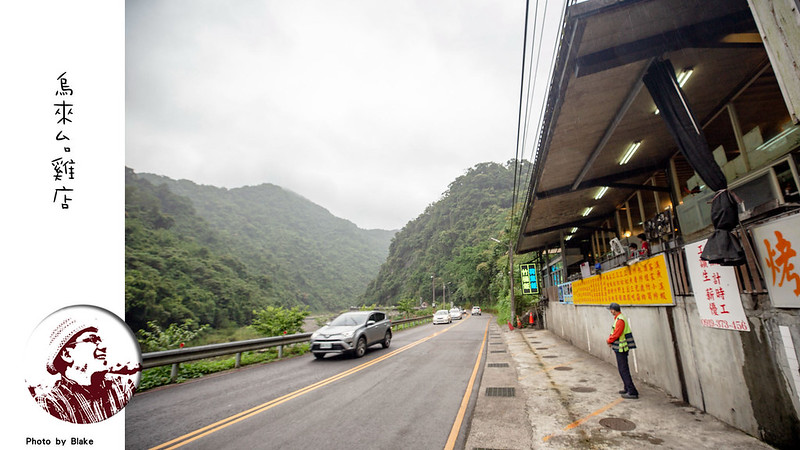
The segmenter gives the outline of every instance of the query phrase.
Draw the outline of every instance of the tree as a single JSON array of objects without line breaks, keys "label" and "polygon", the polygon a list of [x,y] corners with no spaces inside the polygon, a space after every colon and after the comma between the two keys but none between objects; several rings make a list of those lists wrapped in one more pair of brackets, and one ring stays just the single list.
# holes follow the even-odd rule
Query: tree
[{"label": "tree", "polygon": [[177,348],[194,339],[204,331],[211,327],[207,324],[200,325],[192,319],[187,319],[182,324],[172,323],[164,330],[154,321],[147,322],[147,326],[149,330],[140,329],[138,332],[138,339],[143,352],[148,352],[159,351]]},{"label": "tree", "polygon": [[410,317],[413,311],[416,304],[415,300],[411,299],[404,299],[399,301],[397,305],[397,309],[406,317]]},{"label": "tree", "polygon": [[302,332],[304,320],[309,314],[307,306],[300,307],[296,306],[289,309],[278,306],[268,306],[267,308],[253,312],[254,317],[250,327],[260,333],[266,336],[276,336],[284,334],[296,334]]}]

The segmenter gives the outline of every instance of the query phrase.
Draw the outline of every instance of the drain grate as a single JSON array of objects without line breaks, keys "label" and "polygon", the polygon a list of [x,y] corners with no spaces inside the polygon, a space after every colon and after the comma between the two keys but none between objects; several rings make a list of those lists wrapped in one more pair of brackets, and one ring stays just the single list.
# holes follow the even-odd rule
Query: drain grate
[{"label": "drain grate", "polygon": [[636,428],[636,424],[631,421],[625,419],[619,418],[604,418],[598,422],[605,427],[618,431],[630,431]]},{"label": "drain grate", "polygon": [[489,352],[491,353],[506,353],[506,350],[493,350],[491,351]]},{"label": "drain grate", "polygon": [[554,370],[565,371],[573,370],[573,368],[566,366],[557,366],[559,367],[555,367]]},{"label": "drain grate", "polygon": [[509,367],[509,364],[507,363],[488,363],[488,367],[495,367],[499,368],[504,367]]},{"label": "drain grate", "polygon": [[542,342],[540,341],[531,341],[531,343],[535,344],[539,344]]},{"label": "drain grate", "polygon": [[543,356],[543,358],[556,358],[559,356],[555,355],[547,355]]},{"label": "drain grate", "polygon": [[548,347],[536,347],[537,350],[544,350],[548,349]]},{"label": "drain grate", "polygon": [[486,397],[515,397],[515,387],[487,387],[485,393]]},{"label": "drain grate", "polygon": [[504,343],[500,342],[491,342],[488,344],[493,345],[501,345]]},{"label": "drain grate", "polygon": [[587,393],[596,391],[596,388],[588,387],[579,386],[575,387],[572,387],[571,390],[575,392]]}]

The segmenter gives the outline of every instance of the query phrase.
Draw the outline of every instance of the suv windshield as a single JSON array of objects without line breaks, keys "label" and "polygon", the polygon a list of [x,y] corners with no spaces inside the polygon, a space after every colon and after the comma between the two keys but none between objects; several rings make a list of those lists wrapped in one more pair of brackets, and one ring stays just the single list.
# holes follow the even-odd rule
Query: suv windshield
[{"label": "suv windshield", "polygon": [[354,326],[359,325],[365,322],[366,313],[348,313],[339,316],[330,323],[330,326]]}]

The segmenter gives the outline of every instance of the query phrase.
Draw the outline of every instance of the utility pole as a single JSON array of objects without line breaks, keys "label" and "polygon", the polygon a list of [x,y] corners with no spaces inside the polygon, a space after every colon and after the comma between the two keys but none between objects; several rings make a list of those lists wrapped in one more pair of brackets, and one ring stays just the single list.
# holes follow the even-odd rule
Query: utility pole
[{"label": "utility pole", "polygon": [[[514,323],[515,315],[515,298],[514,291],[513,256],[513,243],[509,236],[509,247],[508,251],[509,257],[509,268],[508,275],[509,273],[510,291],[510,319],[512,324]],[[491,237],[489,239],[493,241],[498,243],[502,243],[501,241],[495,238]]]},{"label": "utility pole", "polygon": [[435,282],[434,275],[431,275],[432,285],[432,306],[436,307],[435,306]]},{"label": "utility pole", "polygon": [[510,315],[511,323],[514,324],[515,322],[515,301],[514,284],[513,261],[513,245],[511,239],[509,239],[509,266],[510,288]]}]

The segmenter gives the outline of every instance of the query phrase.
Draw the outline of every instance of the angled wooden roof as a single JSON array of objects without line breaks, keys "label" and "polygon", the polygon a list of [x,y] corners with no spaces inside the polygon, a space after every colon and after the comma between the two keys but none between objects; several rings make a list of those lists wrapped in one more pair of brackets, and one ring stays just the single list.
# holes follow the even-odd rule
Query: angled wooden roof
[{"label": "angled wooden roof", "polygon": [[[655,104],[640,80],[653,58],[670,59],[676,70],[691,67],[694,75],[684,89],[695,115],[705,123],[728,102],[730,96],[768,64],[765,48],[757,39],[757,29],[746,0],[590,0],[569,7],[548,97],[542,139],[535,160],[524,209],[522,227],[516,246],[517,253],[523,253],[559,243],[561,231],[580,226],[585,236],[615,213],[615,208],[656,172],[663,172],[677,148],[660,116],[654,114]],[[641,140],[641,146],[628,164],[620,166],[619,162],[627,146]],[[599,186],[612,186],[601,200],[593,200]],[[582,213],[589,206],[594,207],[588,217],[582,217]]]}]

